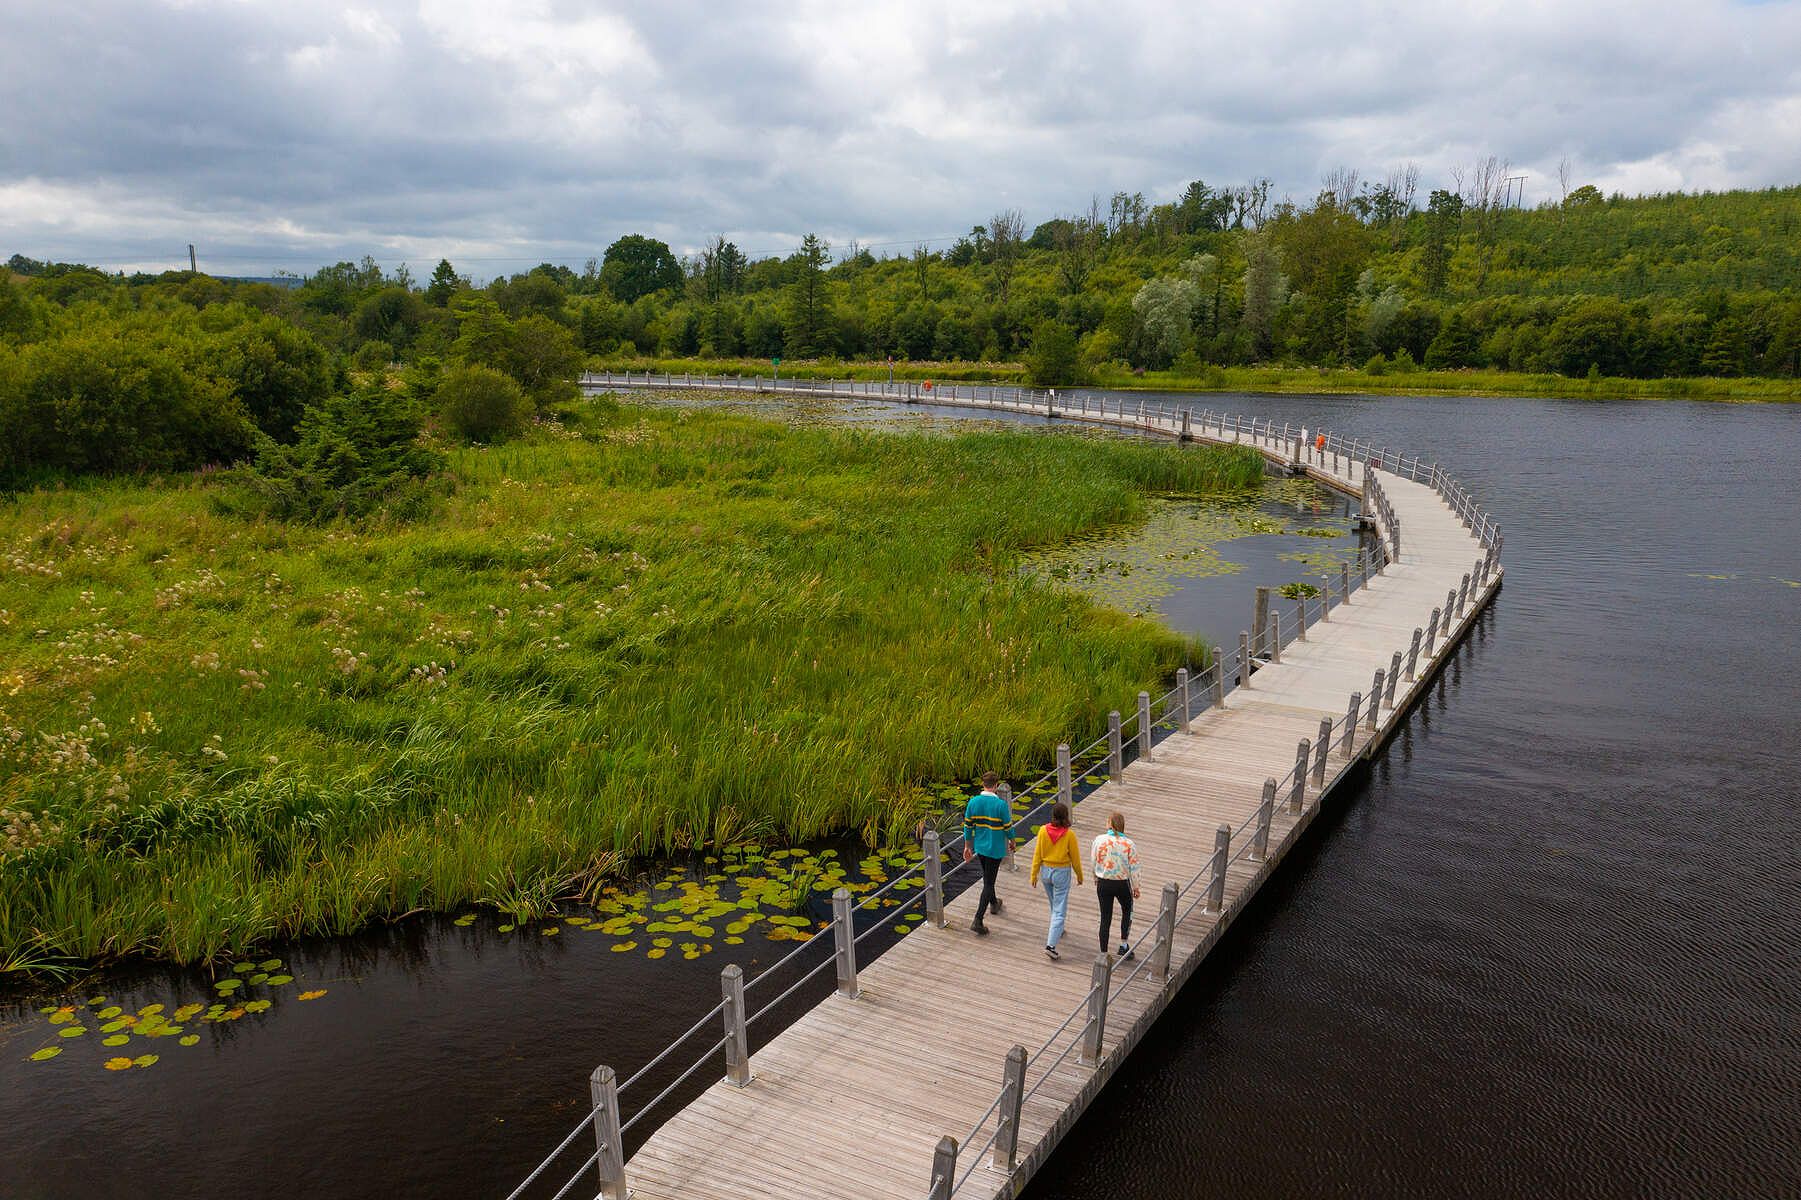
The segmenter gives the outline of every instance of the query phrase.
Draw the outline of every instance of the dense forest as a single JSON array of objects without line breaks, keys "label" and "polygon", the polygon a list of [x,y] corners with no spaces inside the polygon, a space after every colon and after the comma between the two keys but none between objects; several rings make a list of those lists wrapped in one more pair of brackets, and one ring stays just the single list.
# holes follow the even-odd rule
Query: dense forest
[{"label": "dense forest", "polygon": [[328,266],[287,287],[183,272],[126,276],[15,255],[0,272],[0,477],[16,482],[51,472],[179,468],[255,458],[273,503],[300,511],[350,502],[366,458],[403,477],[427,472],[404,448],[426,421],[469,440],[499,440],[563,396],[581,362],[639,357],[871,360],[1020,364],[1037,383],[1068,383],[1102,372],[1271,364],[1359,367],[1370,373],[1486,368],[1592,378],[1801,376],[1801,188],[1626,198],[1583,185],[1531,210],[1507,204],[1504,166],[1490,160],[1422,197],[1413,168],[1371,182],[1337,171],[1308,204],[1273,200],[1268,181],[1220,189],[1197,181],[1171,204],[1124,193],[1030,227],[1018,211],[1001,211],[947,248],[885,256],[807,236],[791,255],[752,260],[719,236],[685,260],[655,238],[626,235],[579,271],[551,263],[477,287],[446,260],[422,283],[367,259]]}]

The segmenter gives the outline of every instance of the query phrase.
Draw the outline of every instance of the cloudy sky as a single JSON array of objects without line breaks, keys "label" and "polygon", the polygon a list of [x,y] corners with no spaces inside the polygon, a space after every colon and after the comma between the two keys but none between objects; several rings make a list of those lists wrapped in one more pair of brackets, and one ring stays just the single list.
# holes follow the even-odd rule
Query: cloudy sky
[{"label": "cloudy sky", "polygon": [[0,258],[13,252],[127,269],[176,265],[196,241],[204,270],[254,275],[363,256],[427,267],[443,255],[480,279],[550,259],[578,264],[624,232],[650,232],[684,251],[721,232],[752,254],[787,252],[804,231],[892,252],[951,238],[1003,207],[1019,207],[1032,224],[1120,189],[1171,200],[1191,178],[1229,184],[1267,174],[1282,194],[1310,198],[1325,171],[1344,164],[1372,175],[1414,160],[1427,187],[1445,183],[1453,167],[1494,153],[1525,174],[1528,204],[1555,193],[1558,161],[1570,159],[1578,181],[1631,192],[1801,183],[1801,0],[1505,1],[1242,0],[1221,3],[740,0],[607,4],[567,0],[0,0]]}]

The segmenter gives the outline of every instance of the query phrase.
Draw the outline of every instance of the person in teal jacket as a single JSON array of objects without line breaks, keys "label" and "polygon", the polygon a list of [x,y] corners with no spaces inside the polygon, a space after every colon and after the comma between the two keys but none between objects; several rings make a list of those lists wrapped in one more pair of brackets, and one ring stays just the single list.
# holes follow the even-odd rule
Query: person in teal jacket
[{"label": "person in teal jacket", "polygon": [[977,935],[988,934],[984,919],[990,909],[999,916],[1003,911],[1003,905],[995,890],[997,875],[1008,850],[1013,819],[1010,806],[994,790],[1001,780],[994,772],[986,772],[982,777],[983,790],[966,802],[963,830],[965,864],[973,858],[979,862],[983,880],[982,890],[970,929]]}]

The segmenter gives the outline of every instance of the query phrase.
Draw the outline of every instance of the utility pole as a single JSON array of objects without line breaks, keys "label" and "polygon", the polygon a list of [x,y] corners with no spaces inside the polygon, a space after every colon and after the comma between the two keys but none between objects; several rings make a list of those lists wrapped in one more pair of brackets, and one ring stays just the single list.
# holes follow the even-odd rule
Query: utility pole
[{"label": "utility pole", "polygon": [[1503,206],[1518,208],[1523,206],[1523,198],[1524,186],[1527,176],[1523,175],[1507,176],[1505,180],[1506,191]]},{"label": "utility pole", "polygon": [[188,246],[188,250],[190,261],[190,272],[197,274],[197,266],[196,253],[194,244],[190,243]]}]

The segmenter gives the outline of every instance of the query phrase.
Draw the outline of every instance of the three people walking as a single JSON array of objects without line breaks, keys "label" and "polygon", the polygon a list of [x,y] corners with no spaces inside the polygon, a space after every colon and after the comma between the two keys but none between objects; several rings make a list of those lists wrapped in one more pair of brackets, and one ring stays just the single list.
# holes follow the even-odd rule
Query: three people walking
[{"label": "three people walking", "polygon": [[983,882],[976,912],[970,927],[973,933],[985,936],[988,932],[983,919],[991,908],[998,916],[1003,910],[1003,905],[995,890],[996,877],[1008,851],[1013,820],[1011,806],[994,791],[1000,780],[991,770],[982,776],[983,790],[966,803],[963,828],[965,863],[974,859],[979,862]]},{"label": "three people walking", "polygon": [[1049,822],[1039,828],[1034,847],[1030,878],[1031,886],[1038,887],[1041,879],[1050,909],[1050,921],[1045,947],[1046,955],[1054,961],[1061,957],[1057,948],[1064,929],[1070,892],[1073,885],[1083,883],[1083,868],[1076,837],[1071,831],[1070,807],[1059,801],[1053,807]]},{"label": "three people walking", "polygon": [[1125,834],[1125,816],[1117,811],[1111,814],[1109,828],[1094,839],[1092,850],[1100,909],[1099,937],[1101,953],[1109,950],[1113,911],[1116,902],[1120,905],[1121,915],[1118,954],[1122,961],[1136,958],[1129,942],[1133,903],[1140,891],[1138,880],[1139,868],[1135,846]]}]

